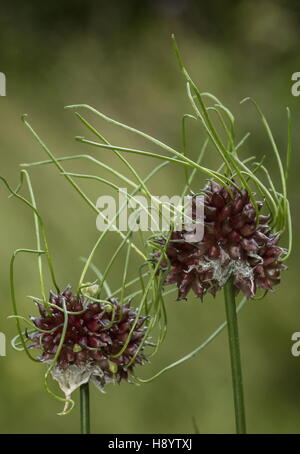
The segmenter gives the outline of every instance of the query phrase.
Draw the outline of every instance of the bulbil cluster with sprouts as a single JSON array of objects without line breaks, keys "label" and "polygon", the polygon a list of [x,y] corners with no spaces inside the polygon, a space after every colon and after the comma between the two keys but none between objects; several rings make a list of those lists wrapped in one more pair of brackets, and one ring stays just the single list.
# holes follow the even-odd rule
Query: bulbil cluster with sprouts
[{"label": "bulbil cluster with sprouts", "polygon": [[[277,245],[281,234],[272,233],[270,222],[270,215],[260,215],[264,202],[258,200],[254,206],[246,189],[239,190],[233,183],[227,188],[214,181],[210,181],[203,191],[204,201],[204,234],[201,241],[194,243],[187,241],[187,233],[184,229],[180,231],[174,231],[168,240],[162,236],[155,240],[161,246],[166,244],[165,255],[161,263],[161,270],[165,270],[165,284],[176,284],[178,288],[178,299],[185,299],[191,289],[201,300],[207,291],[214,295],[222,288],[231,275],[235,290],[237,295],[241,291],[248,297],[254,297],[258,288],[270,290],[280,282],[281,271],[286,267],[279,261],[284,250]],[[195,216],[198,199],[195,195],[192,199],[193,216]],[[161,256],[161,252],[153,253],[155,261]]]},{"label": "bulbil cluster with sprouts", "polygon": [[37,329],[26,334],[32,343],[27,347],[42,350],[38,360],[48,363],[52,361],[59,348],[60,349],[52,375],[59,383],[63,391],[68,395],[69,390],[74,390],[89,379],[102,390],[105,384],[111,382],[129,381],[129,376],[136,364],[144,364],[145,358],[142,341],[145,335],[146,328],[142,326],[147,317],[139,317],[128,301],[121,305],[115,297],[99,302],[92,301],[88,296],[74,294],[69,285],[64,291],[58,294],[51,292],[48,306],[36,300],[41,317],[30,317]]}]

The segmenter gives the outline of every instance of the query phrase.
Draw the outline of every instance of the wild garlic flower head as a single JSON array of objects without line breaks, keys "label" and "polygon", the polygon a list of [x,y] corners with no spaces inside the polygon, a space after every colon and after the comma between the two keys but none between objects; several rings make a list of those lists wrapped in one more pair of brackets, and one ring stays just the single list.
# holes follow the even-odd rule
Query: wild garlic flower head
[{"label": "wild garlic flower head", "polygon": [[[229,189],[211,180],[203,191],[204,199],[204,235],[201,241],[194,243],[187,241],[185,230],[173,232],[167,242],[166,255],[162,263],[161,269],[165,269],[165,284],[176,284],[178,288],[178,299],[185,299],[191,289],[197,297],[202,298],[208,292],[214,295],[222,288],[230,276],[233,276],[233,281],[236,293],[242,292],[248,297],[254,297],[258,288],[270,290],[280,282],[281,272],[286,266],[279,262],[284,250],[277,245],[281,234],[273,233],[269,222],[271,216],[260,214],[264,203],[260,201],[256,202],[257,212],[246,189],[240,190],[232,184]],[[163,237],[155,239],[160,245],[164,245],[167,240]],[[193,211],[196,207],[197,198],[193,197]],[[155,260],[160,257],[160,253],[154,253]]]},{"label": "wild garlic flower head", "polygon": [[39,349],[41,352],[38,358],[41,362],[49,363],[53,360],[58,350],[63,335],[63,343],[55,364],[51,371],[52,376],[57,381],[67,397],[82,384],[90,380],[102,391],[106,383],[114,382],[119,383],[123,380],[130,381],[129,375],[137,364],[143,364],[146,360],[143,350],[142,342],[145,336],[146,327],[143,327],[146,317],[139,317],[128,301],[121,305],[117,299],[112,298],[102,302],[94,302],[85,296],[72,293],[70,285],[64,291],[58,294],[50,292],[49,301],[51,305],[47,306],[36,300],[41,317],[30,317],[37,330],[26,334],[32,343],[29,348]]}]

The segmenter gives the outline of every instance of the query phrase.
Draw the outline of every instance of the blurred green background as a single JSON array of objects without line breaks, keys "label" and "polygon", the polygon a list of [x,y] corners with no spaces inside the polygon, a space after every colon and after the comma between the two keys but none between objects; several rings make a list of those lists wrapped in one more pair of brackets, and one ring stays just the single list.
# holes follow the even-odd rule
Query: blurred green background
[{"label": "blurred green background", "polygon": [[[2,2],[0,20],[0,69],[7,77],[7,96],[0,98],[0,141],[1,173],[15,186],[19,180],[19,163],[44,159],[45,155],[20,120],[21,114],[28,113],[30,122],[57,157],[88,152],[121,170],[123,165],[109,152],[90,149],[74,141],[73,136],[87,133],[70,111],[62,109],[66,104],[87,103],[115,118],[145,131],[175,147],[180,147],[180,117],[191,110],[185,91],[185,85],[171,47],[171,32],[175,33],[188,68],[201,89],[216,94],[235,114],[239,138],[249,130],[251,134],[242,156],[267,154],[269,171],[278,174],[265,132],[252,106],[238,104],[243,97],[252,96],[258,101],[269,121],[283,156],[286,150],[286,106],[290,106],[293,118],[294,151],[289,187],[295,235],[294,251],[280,286],[263,301],[249,303],[240,315],[240,332],[249,433],[300,433],[300,359],[291,355],[291,334],[300,330],[298,261],[300,243],[297,236],[299,225],[299,175],[298,132],[300,100],[291,96],[291,74],[299,70],[299,40],[300,6],[298,1],[218,1],[158,0],[122,2],[62,2]],[[227,336],[225,331],[197,357],[149,384],[137,387],[132,385],[108,386],[104,395],[92,388],[92,425],[94,433],[193,433],[195,420],[201,433],[234,432],[234,420]],[[0,189],[1,211],[0,221],[1,295],[0,330],[7,336],[7,357],[0,357],[0,433],[75,433],[79,431],[79,404],[70,416],[59,417],[60,403],[49,397],[43,389],[43,365],[31,363],[23,353],[15,352],[8,343],[16,333],[15,322],[6,318],[12,313],[9,291],[9,261],[14,248],[35,248],[32,213],[17,200],[10,198],[3,184]],[[37,200],[45,221],[60,286],[77,283],[82,265],[78,257],[87,255],[97,237],[94,214],[59,174],[51,166],[30,170]],[[168,299],[169,330],[166,341],[148,366],[137,370],[140,376],[147,377],[196,347],[223,321],[225,315],[222,294],[214,300],[209,295],[203,304],[192,298],[185,304]],[[17,262],[17,290],[20,312],[27,316],[36,312],[27,294],[39,295],[36,258],[23,256]],[[183,186],[183,170],[170,164],[150,185],[155,194],[176,194]],[[139,139],[88,115],[89,119],[115,144],[156,150]],[[198,123],[189,126],[189,151],[196,158],[205,136]],[[104,248],[98,251],[95,263],[103,269],[119,239],[110,233]],[[142,175],[147,174],[157,162],[127,155],[130,161]],[[64,166],[69,170],[95,173],[100,171],[85,161],[77,161]],[[79,182],[93,200],[108,190],[95,183]],[[120,265],[110,277],[110,285],[117,289],[122,270]],[[206,155],[206,165],[214,169],[218,165],[215,152]],[[133,277],[139,262],[132,260],[130,271]],[[195,187],[202,187],[205,179],[199,176]]]}]

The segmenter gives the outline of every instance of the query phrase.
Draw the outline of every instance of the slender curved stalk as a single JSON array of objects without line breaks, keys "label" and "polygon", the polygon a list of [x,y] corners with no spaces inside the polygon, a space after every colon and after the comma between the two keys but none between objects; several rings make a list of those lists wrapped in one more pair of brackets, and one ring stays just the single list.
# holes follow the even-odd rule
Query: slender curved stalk
[{"label": "slender curved stalk", "polygon": [[234,399],[236,426],[236,430],[238,434],[246,434],[246,426],[244,402],[242,375],[240,352],[238,329],[237,317],[234,290],[232,278],[230,278],[225,285],[224,290],[228,332],[229,345],[231,361],[232,379]]},{"label": "slender curved stalk", "polygon": [[84,434],[90,434],[90,409],[89,388],[89,384],[88,382],[83,384],[80,387],[80,413],[81,429],[81,433]]}]

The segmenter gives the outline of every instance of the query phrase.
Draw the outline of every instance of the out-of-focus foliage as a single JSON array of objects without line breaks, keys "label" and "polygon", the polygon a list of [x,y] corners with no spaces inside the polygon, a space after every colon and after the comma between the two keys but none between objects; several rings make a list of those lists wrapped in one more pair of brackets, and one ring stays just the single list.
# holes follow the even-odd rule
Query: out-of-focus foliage
[{"label": "out-of-focus foliage", "polygon": [[[15,186],[18,181],[19,163],[43,159],[44,155],[20,120],[21,114],[28,113],[31,122],[57,157],[89,152],[122,170],[122,164],[108,151],[89,150],[72,139],[83,132],[82,127],[64,105],[78,103],[88,103],[115,118],[146,131],[176,147],[180,147],[180,123],[182,114],[191,111],[185,92],[185,87],[172,50],[170,36],[174,32],[180,45],[187,67],[202,90],[214,93],[234,112],[240,137],[249,130],[252,134],[244,148],[244,155],[272,153],[263,128],[253,108],[239,103],[244,96],[252,96],[257,100],[269,120],[282,153],[286,150],[286,105],[291,107],[294,126],[294,152],[289,187],[295,233],[295,247],[281,286],[263,301],[250,303],[240,314],[241,344],[249,431],[254,432],[299,432],[300,404],[299,378],[300,360],[290,354],[292,332],[300,331],[298,267],[299,243],[297,232],[299,224],[299,163],[297,126],[299,121],[300,99],[291,96],[291,74],[299,70],[298,34],[300,17],[300,7],[297,1],[216,1],[212,2],[151,0],[126,2],[2,2],[0,21],[0,69],[7,77],[7,97],[0,97],[0,151],[1,173]],[[108,387],[105,395],[92,391],[92,424],[95,432],[170,432],[194,432],[193,417],[201,433],[229,432],[234,430],[230,370],[225,331],[197,357],[152,383],[138,387],[126,385]],[[31,170],[36,197],[47,225],[49,240],[61,286],[77,283],[82,264],[78,257],[87,255],[97,236],[94,215],[54,168],[44,167]],[[6,357],[0,357],[0,433],[37,433],[78,432],[78,408],[68,417],[55,416],[60,406],[43,391],[43,366],[29,362],[24,354],[13,351],[8,342]],[[216,300],[208,296],[203,304],[192,298],[185,304],[168,299],[169,332],[166,341],[149,366],[138,370],[146,378],[200,344],[224,318],[224,304],[220,295]],[[8,279],[9,260],[14,248],[35,247],[31,212],[14,199],[8,199],[6,189],[0,186],[1,211],[0,224],[1,297],[0,328],[9,339],[16,333],[14,320],[5,320],[11,313]],[[35,257],[22,257],[17,264],[17,290],[21,311],[27,316],[37,310],[25,295],[39,293]],[[155,194],[176,194],[182,189],[183,169],[170,165],[151,183]],[[144,142],[89,116],[114,144],[134,147],[145,146]],[[189,128],[189,150],[195,159],[204,139],[203,132],[191,124]],[[116,243],[116,236],[110,234],[105,248],[98,252],[97,265],[104,268]],[[147,174],[156,162],[139,157],[127,156],[140,173]],[[108,189],[96,183],[80,182],[94,200]],[[66,165],[67,170],[96,172],[89,163],[78,161]],[[214,152],[206,155],[206,165],[214,168],[219,164]],[[116,266],[116,282],[109,282],[115,289],[120,282],[121,268]],[[269,171],[277,169],[271,158],[268,162]],[[194,186],[202,188],[205,179],[199,179]],[[136,271],[132,261],[131,271],[133,277]]]}]

